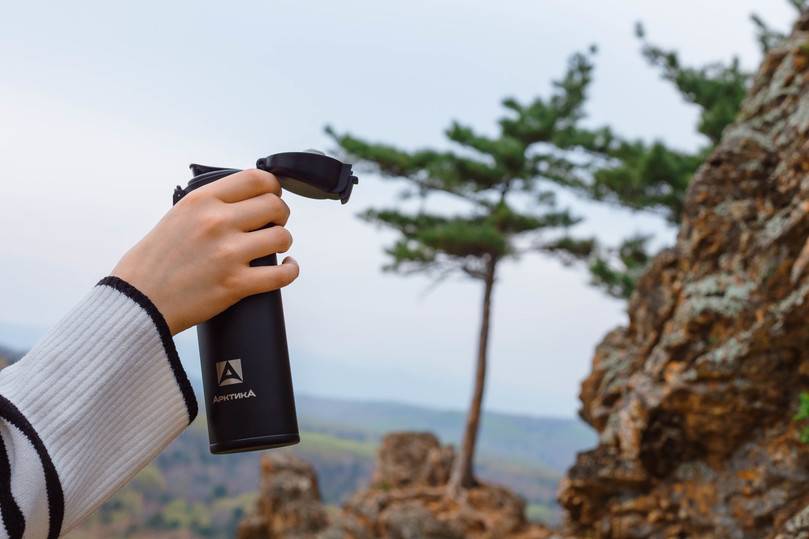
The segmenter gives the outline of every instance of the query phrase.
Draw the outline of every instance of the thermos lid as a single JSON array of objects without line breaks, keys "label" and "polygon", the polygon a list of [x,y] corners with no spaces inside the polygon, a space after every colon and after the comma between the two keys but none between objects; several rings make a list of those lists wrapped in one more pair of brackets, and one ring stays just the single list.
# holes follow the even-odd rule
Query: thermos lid
[{"label": "thermos lid", "polygon": [[[275,154],[257,160],[256,167],[272,173],[277,176],[283,188],[289,191],[308,198],[340,200],[344,205],[349,199],[354,185],[358,183],[358,178],[353,175],[352,165],[315,151],[311,150],[304,152],[287,152]],[[239,169],[212,167],[193,163],[190,167],[194,176],[185,189],[178,186],[173,194],[175,204],[187,193],[197,188],[239,171]]]},{"label": "thermos lid", "polygon": [[340,200],[344,205],[349,199],[354,185],[358,183],[358,178],[353,175],[351,164],[344,163],[336,159],[315,151],[310,150],[305,152],[288,152],[275,154],[257,160],[256,167],[270,172],[276,175],[281,183],[282,187],[292,192],[308,198]]}]

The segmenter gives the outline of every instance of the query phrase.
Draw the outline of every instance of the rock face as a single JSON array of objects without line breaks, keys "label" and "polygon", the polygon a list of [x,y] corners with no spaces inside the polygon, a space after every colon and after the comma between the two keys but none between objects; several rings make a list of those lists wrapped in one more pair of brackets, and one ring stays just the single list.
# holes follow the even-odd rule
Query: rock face
[{"label": "rock face", "polygon": [[372,479],[372,485],[378,489],[400,488],[412,486],[425,486],[432,487],[444,485],[448,482],[454,455],[452,448],[448,446],[441,446],[436,437],[430,433],[392,433],[383,438]]},{"label": "rock face", "polygon": [[322,529],[327,523],[326,513],[321,501],[316,475],[311,466],[304,461],[287,453],[272,453],[263,457],[261,465],[261,485],[255,513],[249,516],[240,524],[238,535],[239,539],[261,539],[281,537],[307,537]]},{"label": "rock face", "polygon": [[641,281],[629,307],[630,324],[609,334],[596,350],[592,371],[581,387],[582,417],[600,433],[598,447],[580,455],[560,487],[560,500],[567,511],[566,531],[577,537],[632,538],[638,537],[809,538],[809,446],[800,444],[793,418],[800,390],[809,388],[809,116],[809,14],[804,13],[787,43],[767,55],[737,123],[728,129],[721,144],[696,175],[687,198],[684,219],[675,247],[659,255]]},{"label": "rock face", "polygon": [[359,491],[340,509],[327,512],[320,502],[315,475],[311,467],[298,459],[282,453],[274,453],[264,456],[260,496],[255,513],[245,518],[239,529],[238,539],[465,539],[545,539],[551,535],[544,527],[526,522],[524,502],[516,495],[501,487],[485,485],[469,490],[463,500],[449,500],[444,495],[454,456],[452,448],[441,445],[434,435],[427,433],[394,433],[385,437],[381,445],[372,482],[368,489]]}]

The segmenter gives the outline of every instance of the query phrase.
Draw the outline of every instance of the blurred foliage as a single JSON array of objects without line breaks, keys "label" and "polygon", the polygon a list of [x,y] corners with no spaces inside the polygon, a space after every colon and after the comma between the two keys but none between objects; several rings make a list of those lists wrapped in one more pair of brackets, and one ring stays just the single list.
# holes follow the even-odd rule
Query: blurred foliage
[{"label": "blurred foliage", "polygon": [[[600,255],[592,257],[589,267],[593,281],[611,296],[619,298],[628,298],[634,290],[637,280],[645,270],[651,258],[647,246],[651,236],[633,235],[626,239],[615,249],[602,250]],[[620,270],[616,270],[613,262],[611,266],[611,259],[620,264]],[[607,253],[608,258],[602,253]]]},{"label": "blurred foliage", "polygon": [[376,455],[377,448],[375,443],[366,441],[357,441],[327,434],[311,431],[303,431],[301,437],[305,439],[307,451],[311,453],[317,453],[325,455],[343,453],[363,458],[372,458]]},{"label": "blurred foliage", "polygon": [[803,423],[799,435],[801,443],[809,443],[809,423],[806,421],[809,420],[809,392],[803,391],[799,397],[799,406],[798,411],[794,417],[795,421]]},{"label": "blurred foliage", "polygon": [[[772,49],[778,46],[787,37],[784,33],[771,27],[759,14],[753,14],[751,17],[756,29],[756,39],[763,52],[767,52]],[[806,9],[809,5],[809,1],[805,0],[787,0],[793,7],[799,11]]]},{"label": "blurred foliage", "polygon": [[[252,493],[229,497],[220,489],[211,489],[220,495],[195,501],[178,496],[167,482],[159,468],[154,464],[150,464],[130,481],[125,487],[118,491],[78,528],[70,533],[69,537],[77,539],[103,537],[170,537],[180,529],[186,536],[200,538],[233,536],[240,520],[254,503],[256,495]],[[188,493],[188,497],[199,497],[192,493]]]},{"label": "blurred foliage", "polygon": [[147,493],[160,492],[166,489],[167,485],[165,479],[157,465],[153,463],[151,463],[137,474],[132,480],[131,484],[140,491]]},{"label": "blurred foliage", "polygon": [[528,504],[526,508],[526,517],[529,521],[553,525],[557,525],[559,521],[559,516],[552,511],[546,506],[535,504]]}]

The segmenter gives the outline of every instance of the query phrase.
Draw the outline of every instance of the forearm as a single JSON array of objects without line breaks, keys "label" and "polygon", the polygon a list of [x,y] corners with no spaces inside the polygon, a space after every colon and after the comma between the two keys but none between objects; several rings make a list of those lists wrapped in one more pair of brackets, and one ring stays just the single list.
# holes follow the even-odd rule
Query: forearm
[{"label": "forearm", "polygon": [[147,464],[192,421],[197,412],[197,405],[188,379],[180,364],[168,326],[157,308],[139,291],[117,278],[104,279],[52,330],[22,360],[0,372],[0,509],[5,530],[12,538],[24,527],[26,537],[56,537],[72,528]]}]

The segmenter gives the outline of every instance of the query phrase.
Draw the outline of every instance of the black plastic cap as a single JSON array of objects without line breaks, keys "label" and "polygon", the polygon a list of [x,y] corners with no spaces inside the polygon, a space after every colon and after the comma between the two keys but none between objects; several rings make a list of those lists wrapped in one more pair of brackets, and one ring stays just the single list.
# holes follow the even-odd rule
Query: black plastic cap
[{"label": "black plastic cap", "polygon": [[[272,155],[258,160],[256,164],[257,168],[270,172],[279,177],[284,188],[303,196],[311,198],[326,198],[339,200],[344,204],[348,202],[354,185],[358,183],[358,178],[353,175],[351,164],[344,163],[329,156],[307,152],[286,152]],[[293,180],[284,182],[285,179]]]},{"label": "black plastic cap", "polygon": [[[358,184],[358,178],[353,175],[352,165],[319,153],[307,152],[285,152],[271,155],[257,160],[256,167],[274,174],[279,180],[284,189],[307,198],[340,200],[344,204],[348,202],[354,185]],[[185,188],[177,186],[173,194],[173,201],[176,205],[186,194],[193,190],[239,171],[239,169],[215,167],[191,163],[190,167],[193,177]]]}]

